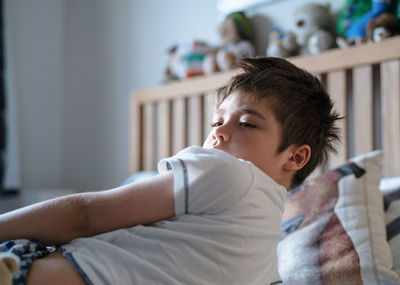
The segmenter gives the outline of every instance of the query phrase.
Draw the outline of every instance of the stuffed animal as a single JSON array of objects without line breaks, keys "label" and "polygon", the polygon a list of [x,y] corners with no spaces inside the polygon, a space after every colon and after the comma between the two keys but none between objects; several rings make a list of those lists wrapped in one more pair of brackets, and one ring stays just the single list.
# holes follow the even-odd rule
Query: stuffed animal
[{"label": "stuffed animal", "polygon": [[383,13],[383,14],[372,20],[368,22],[367,26],[366,27],[366,37],[368,42],[379,42],[386,38],[387,38],[395,34],[396,28],[395,29],[396,23],[395,16],[389,13]]},{"label": "stuffed animal", "polygon": [[384,13],[376,18],[369,21],[366,28],[367,40],[370,42],[379,42],[386,38],[400,33],[400,22],[398,17],[391,13]]},{"label": "stuffed animal", "polygon": [[393,21],[392,27],[396,26],[393,20],[386,14],[393,14],[393,10],[397,9],[397,0],[347,0],[340,12],[337,24],[337,30],[340,37],[337,38],[337,43],[339,47],[344,48],[372,40],[373,36],[373,31],[375,28],[382,27],[375,32],[377,40],[383,36],[388,36],[391,32],[388,26],[389,21]]},{"label": "stuffed animal", "polygon": [[0,253],[0,284],[5,285],[12,285],[12,274],[16,272],[19,268],[19,258],[15,255],[12,253]]},{"label": "stuffed animal", "polygon": [[277,28],[272,28],[269,33],[269,37],[268,46],[266,52],[268,56],[284,57],[298,55],[317,54],[323,51],[331,48],[335,46],[333,33],[331,31],[332,20],[329,5],[325,5],[310,3],[302,6],[295,10],[293,16],[293,31],[283,33]]},{"label": "stuffed animal", "polygon": [[337,33],[339,37],[346,38],[346,33],[349,28],[354,22],[371,9],[371,0],[347,0],[343,6],[340,10],[337,21],[336,26]]},{"label": "stuffed animal", "polygon": [[272,27],[269,33],[268,42],[268,46],[266,52],[267,56],[275,57],[279,57],[283,58],[295,55],[298,53],[299,47],[297,43],[295,34],[293,32],[289,32],[283,33],[278,27]]},{"label": "stuffed animal", "polygon": [[333,33],[332,32],[332,19],[329,5],[323,5],[314,3],[310,3],[302,6],[295,10],[293,17],[294,25],[293,31],[296,36],[296,40],[300,48],[299,54],[303,55],[306,54],[317,54],[323,51],[331,48],[335,46]]},{"label": "stuffed animal", "polygon": [[246,57],[252,57],[256,55],[254,46],[252,42],[253,34],[251,23],[244,12],[235,12],[228,15],[221,24],[219,28],[219,33],[222,45],[209,51],[204,61],[203,68],[204,72],[208,74],[213,73],[217,71],[230,69],[236,60]]},{"label": "stuffed animal", "polygon": [[203,67],[203,63],[205,56],[208,52],[209,48],[208,44],[203,41],[197,41],[195,40],[191,42],[186,44],[176,45],[170,48],[169,52],[170,56],[168,65],[165,73],[167,77],[167,80],[183,79],[204,74]]},{"label": "stuffed animal", "polygon": [[167,82],[171,81],[176,80],[178,79],[176,69],[177,71],[177,66],[180,59],[180,55],[177,52],[178,48],[178,44],[174,44],[176,45],[171,46],[167,51],[169,57],[167,66],[165,69],[164,73],[166,77],[165,81]]}]

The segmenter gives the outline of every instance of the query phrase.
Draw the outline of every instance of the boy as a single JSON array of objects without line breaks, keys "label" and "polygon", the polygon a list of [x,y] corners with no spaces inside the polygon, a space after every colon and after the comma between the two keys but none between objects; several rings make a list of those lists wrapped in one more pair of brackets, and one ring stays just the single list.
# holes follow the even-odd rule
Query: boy
[{"label": "boy", "polygon": [[242,71],[225,86],[218,90],[217,110],[212,122],[212,130],[202,147],[190,147],[167,159],[162,160],[159,165],[160,174],[149,179],[107,191],[77,194],[41,203],[0,216],[0,241],[28,237],[37,239],[44,245],[61,245],[58,251],[34,262],[26,279],[27,284],[96,284],[267,284],[279,280],[276,263],[276,245],[281,236],[280,223],[286,189],[298,185],[325,159],[328,150],[334,150],[333,143],[338,140],[338,130],[333,125],[339,117],[332,109],[332,102],[317,79],[286,61],[278,58],[254,58],[242,60],[238,64]]}]

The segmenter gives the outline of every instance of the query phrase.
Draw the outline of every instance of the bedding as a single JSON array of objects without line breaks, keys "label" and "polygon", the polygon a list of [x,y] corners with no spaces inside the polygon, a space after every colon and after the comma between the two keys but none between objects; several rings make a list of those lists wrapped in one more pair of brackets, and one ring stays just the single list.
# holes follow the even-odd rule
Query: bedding
[{"label": "bedding", "polygon": [[21,285],[25,284],[25,279],[28,273],[30,267],[33,261],[39,258],[41,258],[55,251],[55,247],[49,247],[41,245],[38,241],[27,239],[19,239],[15,240],[11,240],[0,244],[0,269],[2,265],[8,266],[8,269],[0,270],[0,284],[5,285]]},{"label": "bedding", "polygon": [[391,178],[383,178],[380,184],[380,189],[383,195],[384,199],[385,221],[386,225],[387,237],[388,242],[391,249],[393,260],[393,269],[400,277],[400,177],[395,177]]},{"label": "bedding", "polygon": [[279,271],[284,284],[400,284],[399,276],[392,269],[393,262],[389,245],[386,240],[385,219],[382,194],[379,190],[380,176],[382,172],[382,154],[379,150],[353,158],[343,165],[306,182],[289,192],[286,202],[282,225],[284,236],[278,246]]}]

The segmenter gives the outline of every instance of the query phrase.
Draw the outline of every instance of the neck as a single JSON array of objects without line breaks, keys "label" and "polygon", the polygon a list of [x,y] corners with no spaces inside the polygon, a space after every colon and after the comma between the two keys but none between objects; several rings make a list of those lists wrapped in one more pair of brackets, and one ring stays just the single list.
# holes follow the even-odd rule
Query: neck
[{"label": "neck", "polygon": [[291,186],[292,182],[295,173],[291,171],[286,171],[286,172],[281,175],[281,176],[276,178],[275,181],[279,184],[285,187],[287,191]]}]

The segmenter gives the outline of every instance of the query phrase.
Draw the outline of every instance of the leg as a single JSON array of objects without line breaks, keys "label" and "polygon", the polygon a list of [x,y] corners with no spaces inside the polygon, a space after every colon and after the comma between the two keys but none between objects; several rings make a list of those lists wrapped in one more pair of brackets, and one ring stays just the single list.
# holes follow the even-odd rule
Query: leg
[{"label": "leg", "polygon": [[70,262],[61,253],[57,251],[43,258],[35,260],[32,264],[26,279],[26,285],[39,285],[55,284],[64,285],[68,284],[85,285],[84,281],[78,273]]}]

